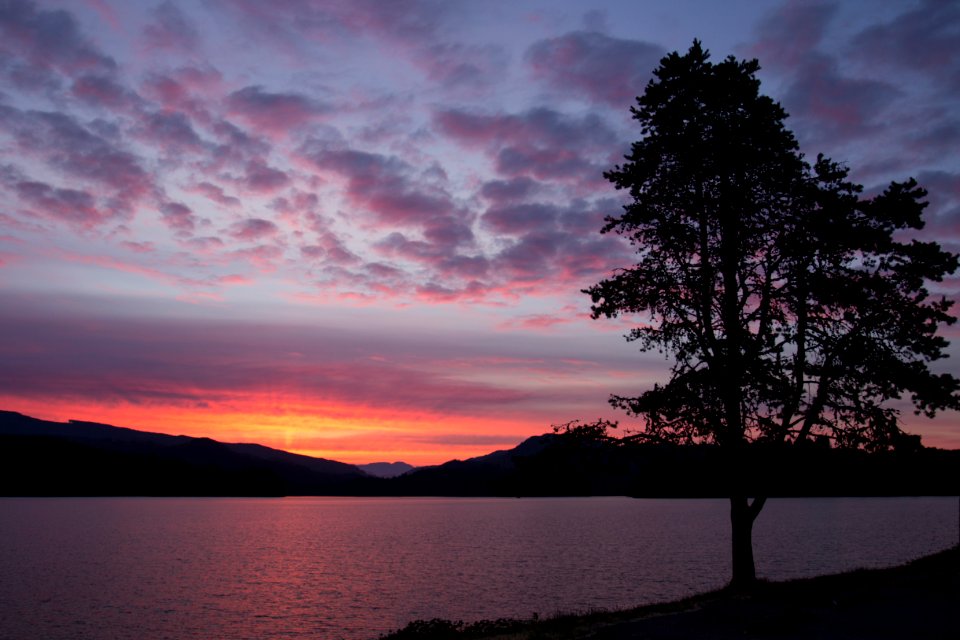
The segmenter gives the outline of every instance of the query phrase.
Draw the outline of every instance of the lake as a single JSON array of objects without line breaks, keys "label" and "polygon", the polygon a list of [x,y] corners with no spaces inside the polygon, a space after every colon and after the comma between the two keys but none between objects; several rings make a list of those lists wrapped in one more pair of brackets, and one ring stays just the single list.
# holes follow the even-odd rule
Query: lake
[{"label": "lake", "polygon": [[[629,606],[674,598],[723,586],[730,573],[727,502],[720,500],[641,500],[621,498],[473,499],[419,498],[316,498],[272,499],[174,498],[0,498],[0,638],[92,639],[189,638],[373,638],[417,618],[480,619]],[[958,498],[771,499],[755,525],[755,550],[759,574],[774,581],[856,568],[891,566],[958,543]]]}]

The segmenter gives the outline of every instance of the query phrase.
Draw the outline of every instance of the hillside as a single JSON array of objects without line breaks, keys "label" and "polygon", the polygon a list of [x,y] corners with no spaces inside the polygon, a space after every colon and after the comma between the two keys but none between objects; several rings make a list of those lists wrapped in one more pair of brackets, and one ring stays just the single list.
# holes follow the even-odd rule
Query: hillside
[{"label": "hillside", "polygon": [[[211,439],[167,435],[86,422],[56,423],[0,410],[0,495],[245,495],[540,496],[627,495],[637,497],[723,497],[735,491],[772,496],[831,496],[960,495],[960,451],[914,447],[901,451],[872,454],[814,446],[779,449],[755,446],[733,461],[716,447],[640,444],[602,437],[587,438],[571,433],[534,436],[512,448],[465,460],[409,470],[402,466],[374,467],[369,474],[359,467],[335,461],[294,454],[254,444],[221,443]],[[376,477],[403,470],[394,477]]]},{"label": "hillside", "polygon": [[2,410],[0,420],[0,495],[277,495],[341,493],[348,482],[366,476],[359,468],[344,463],[294,454],[254,444],[221,443],[211,439],[153,433],[95,423],[75,421],[60,423],[41,420]]}]

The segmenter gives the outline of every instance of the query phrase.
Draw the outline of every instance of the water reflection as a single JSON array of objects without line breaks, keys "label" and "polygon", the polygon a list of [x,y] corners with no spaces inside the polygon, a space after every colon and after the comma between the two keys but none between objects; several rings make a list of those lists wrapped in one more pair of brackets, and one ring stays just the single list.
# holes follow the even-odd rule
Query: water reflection
[{"label": "water reflection", "polygon": [[[623,498],[531,499],[191,499],[0,499],[0,535],[7,545],[0,562],[0,635],[14,637],[79,638],[204,637],[261,638],[373,638],[414,618],[447,617],[467,620],[602,607],[617,607],[673,598],[721,586],[729,576],[727,505],[721,500],[634,500]],[[895,499],[801,499],[772,501],[756,524],[758,573],[775,580],[857,567],[891,565],[956,543],[957,498],[899,498]]]}]

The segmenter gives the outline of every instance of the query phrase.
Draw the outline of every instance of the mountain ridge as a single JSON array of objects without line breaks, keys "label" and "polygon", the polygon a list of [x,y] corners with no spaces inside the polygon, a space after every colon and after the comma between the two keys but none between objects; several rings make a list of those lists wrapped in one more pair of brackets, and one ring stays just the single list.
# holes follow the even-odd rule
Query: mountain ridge
[{"label": "mountain ridge", "polygon": [[357,465],[296,454],[252,443],[225,443],[207,438],[149,432],[86,421],[52,422],[0,409],[0,495],[174,495],[273,496],[298,495],[407,496],[555,496],[623,495],[652,498],[723,497],[737,491],[772,496],[960,495],[960,450],[927,449],[918,444],[902,451],[870,453],[817,446],[774,448],[759,445],[748,449],[732,468],[726,454],[713,445],[642,444],[603,436],[584,437],[575,433],[550,433],[529,437],[517,446],[476,457],[409,469],[399,463],[371,463],[374,474]]},{"label": "mountain ridge", "polygon": [[7,495],[107,495],[121,494],[166,495],[285,495],[292,493],[326,492],[339,493],[348,481],[368,477],[360,468],[341,462],[301,455],[250,443],[226,443],[207,438],[142,431],[95,422],[72,420],[65,423],[42,420],[11,411],[0,411],[0,436],[4,445],[0,453],[0,493]]}]

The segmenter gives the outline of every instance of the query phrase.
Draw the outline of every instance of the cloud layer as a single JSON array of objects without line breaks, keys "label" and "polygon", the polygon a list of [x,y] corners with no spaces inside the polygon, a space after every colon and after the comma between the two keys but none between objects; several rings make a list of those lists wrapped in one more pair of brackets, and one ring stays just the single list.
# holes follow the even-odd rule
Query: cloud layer
[{"label": "cloud layer", "polygon": [[[354,308],[376,308],[388,318],[411,308],[425,310],[437,331],[452,330],[466,316],[493,336],[567,333],[581,341],[598,332],[615,342],[623,327],[586,323],[583,289],[631,260],[630,246],[597,231],[622,202],[601,174],[622,159],[638,132],[627,111],[663,55],[700,37],[716,56],[759,56],[765,90],[783,103],[807,155],[823,151],[848,165],[868,190],[915,174],[931,190],[927,236],[960,251],[960,54],[960,9],[949,0],[886,2],[881,10],[861,12],[856,3],[786,1],[740,16],[732,6],[715,26],[674,9],[640,15],[626,3],[600,3],[590,11],[562,3],[522,6],[406,0],[398,2],[278,0],[269,6],[259,2],[42,3],[31,0],[2,0],[0,11],[0,282],[6,295],[87,296],[103,318],[134,300],[166,301],[175,317],[235,319],[253,308],[276,325],[286,316],[342,317]],[[34,357],[12,348],[13,337],[39,346],[41,338],[9,319],[3,344],[32,375],[6,380],[8,392],[33,399],[62,392],[114,402],[204,402],[238,393],[267,393],[261,381],[270,380],[303,396],[358,407],[378,404],[436,416],[461,410],[476,418],[489,406],[518,407],[514,417],[538,433],[557,398],[492,366],[468,385],[438,373],[450,363],[421,368],[414,354],[398,366],[311,352],[310,363],[255,355],[249,368],[228,357],[220,374],[205,346],[218,335],[187,332],[161,350],[180,358],[166,365],[161,352],[132,337],[127,350],[74,329],[43,336],[59,348]],[[136,330],[171,336],[165,319],[152,317]],[[255,334],[223,346],[241,354],[244,339],[259,354]],[[81,363],[95,359],[86,342],[106,352],[93,371]],[[955,280],[940,285],[949,296],[958,293]],[[579,417],[562,412],[557,408],[555,422]]]}]

